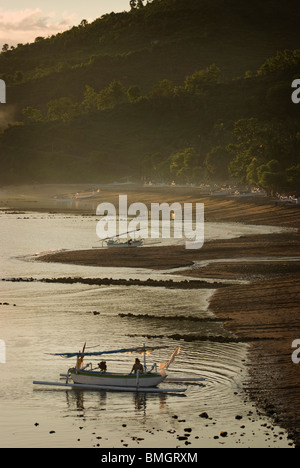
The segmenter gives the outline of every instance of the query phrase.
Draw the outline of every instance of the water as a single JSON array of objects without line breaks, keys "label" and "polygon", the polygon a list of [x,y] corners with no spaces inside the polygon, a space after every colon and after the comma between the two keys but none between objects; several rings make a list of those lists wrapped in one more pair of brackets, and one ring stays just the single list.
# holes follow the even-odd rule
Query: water
[{"label": "water", "polygon": [[[246,401],[243,387],[247,374],[245,364],[249,347],[243,343],[205,341],[183,342],[169,337],[175,334],[194,334],[206,337],[229,336],[220,322],[215,321],[207,306],[212,290],[183,290],[129,286],[100,287],[96,286],[0,281],[0,302],[10,305],[0,305],[0,339],[6,343],[6,364],[0,364],[1,375],[0,398],[0,447],[145,447],[150,448],[243,447],[288,447],[288,441],[285,432],[279,427],[270,428],[271,422],[263,417],[259,417],[251,403]],[[32,261],[28,255],[50,250],[89,248],[97,242],[95,218],[43,213],[10,214],[0,213],[0,244],[1,278],[23,277],[46,278],[73,276],[156,279],[169,277],[169,273],[142,270],[81,267],[69,265],[48,264]],[[165,361],[178,344],[182,346],[182,351],[170,369],[170,377],[205,377],[205,386],[195,383],[188,385],[186,395],[140,394],[105,392],[80,392],[33,387],[32,380],[58,381],[60,373],[64,373],[74,363],[50,355],[50,353],[80,350],[85,342],[91,347],[100,345],[101,350],[141,345],[145,342],[150,345],[168,346],[149,357],[149,363]],[[206,227],[206,239],[227,237],[258,232],[260,228],[229,224],[221,225],[212,224]],[[135,355],[121,355],[107,360],[109,370],[130,371]],[[149,314],[149,318],[127,317],[128,313],[136,315]],[[170,315],[185,316],[186,320],[170,319]],[[229,437],[221,438],[220,431],[226,431]],[[204,412],[208,413],[209,419],[199,417]],[[198,322],[191,318],[202,318]],[[181,383],[173,386],[187,386]],[[185,434],[186,440],[179,440]]]}]

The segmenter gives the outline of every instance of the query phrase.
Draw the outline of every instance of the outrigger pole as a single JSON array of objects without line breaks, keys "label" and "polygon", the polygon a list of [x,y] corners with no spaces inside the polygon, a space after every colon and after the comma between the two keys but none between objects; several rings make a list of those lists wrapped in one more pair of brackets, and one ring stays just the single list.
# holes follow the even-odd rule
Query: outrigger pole
[{"label": "outrigger pole", "polygon": [[74,384],[54,382],[32,381],[34,385],[47,386],[67,388],[67,389],[90,390],[105,391],[109,390],[113,391],[132,392],[147,393],[145,392],[158,393],[185,393],[187,389],[185,388],[181,389],[177,388],[166,388],[136,387],[107,386],[91,385]]}]

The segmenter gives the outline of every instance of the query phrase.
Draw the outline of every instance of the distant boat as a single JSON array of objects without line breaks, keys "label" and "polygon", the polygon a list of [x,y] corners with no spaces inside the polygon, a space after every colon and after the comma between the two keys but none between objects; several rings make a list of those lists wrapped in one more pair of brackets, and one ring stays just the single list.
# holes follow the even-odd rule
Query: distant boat
[{"label": "distant boat", "polygon": [[135,239],[121,240],[120,237],[127,235],[133,232],[137,232],[141,230],[139,228],[138,230],[132,231],[103,239],[101,239],[102,243],[102,247],[104,242],[105,242],[108,248],[134,248],[143,246],[145,240],[141,239]]},{"label": "distant boat", "polygon": [[63,194],[57,195],[53,197],[56,201],[60,201],[73,200],[92,198],[100,194],[100,189],[96,190],[87,192],[80,192],[68,194]]},{"label": "distant boat", "polygon": [[107,247],[112,248],[116,248],[120,247],[127,248],[134,248],[139,247],[143,245],[143,240],[130,240],[123,242],[118,239],[111,239],[106,241],[107,245]]},{"label": "distant boat", "polygon": [[78,200],[79,199],[81,199],[92,198],[96,196],[100,193],[100,189],[96,190],[98,191],[89,192],[85,192],[77,193],[72,197]]}]

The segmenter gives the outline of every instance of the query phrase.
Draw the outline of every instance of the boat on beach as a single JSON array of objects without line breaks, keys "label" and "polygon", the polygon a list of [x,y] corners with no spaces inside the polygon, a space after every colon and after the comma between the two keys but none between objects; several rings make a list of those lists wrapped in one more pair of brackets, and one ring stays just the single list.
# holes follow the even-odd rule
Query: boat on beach
[{"label": "boat on beach", "polygon": [[143,240],[133,240],[129,239],[128,241],[123,242],[118,239],[111,239],[106,242],[108,248],[119,248],[117,247],[126,248],[132,248],[141,247],[143,244]]},{"label": "boat on beach", "polygon": [[[136,392],[140,391],[144,392],[179,393],[185,392],[187,388],[160,388],[159,385],[167,381],[167,376],[166,371],[180,353],[180,347],[176,348],[170,356],[168,361],[163,363],[158,366],[155,362],[149,370],[147,366],[146,356],[156,350],[165,347],[146,347],[126,348],[106,351],[86,352],[86,343],[81,351],[74,353],[62,353],[54,354],[54,356],[59,356],[67,359],[76,358],[76,365],[68,369],[67,373],[62,375],[66,378],[65,383],[59,382],[48,382],[34,381],[33,385],[40,385],[64,387],[97,390],[104,390],[127,391]],[[92,358],[119,353],[135,353],[143,355],[144,359],[143,366],[137,358],[136,361],[136,369],[134,364],[131,373],[123,373],[107,372],[106,360],[96,364],[90,362],[85,365],[84,358]],[[176,379],[169,380],[175,383]],[[196,379],[202,382],[203,379]],[[183,378],[177,381],[183,381]]]},{"label": "boat on beach", "polygon": [[106,239],[101,239],[102,244],[102,248],[104,243],[106,243],[107,247],[110,248],[135,248],[143,246],[145,240],[141,239],[131,238],[123,240],[122,241],[122,237],[127,236],[129,235],[127,234],[135,233],[140,231],[140,229],[138,229],[138,230],[126,232],[127,233],[120,234],[110,237],[104,238]]}]

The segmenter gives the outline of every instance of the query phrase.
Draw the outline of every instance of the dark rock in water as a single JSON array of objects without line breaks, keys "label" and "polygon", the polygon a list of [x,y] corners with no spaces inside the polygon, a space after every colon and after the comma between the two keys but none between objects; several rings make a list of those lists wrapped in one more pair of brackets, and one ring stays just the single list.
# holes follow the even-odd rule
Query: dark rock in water
[{"label": "dark rock in water", "polygon": [[209,417],[207,413],[205,412],[204,412],[199,415],[201,418],[208,419]]},{"label": "dark rock in water", "polygon": [[226,431],[222,431],[220,434],[220,436],[224,438],[228,436],[228,433]]}]

